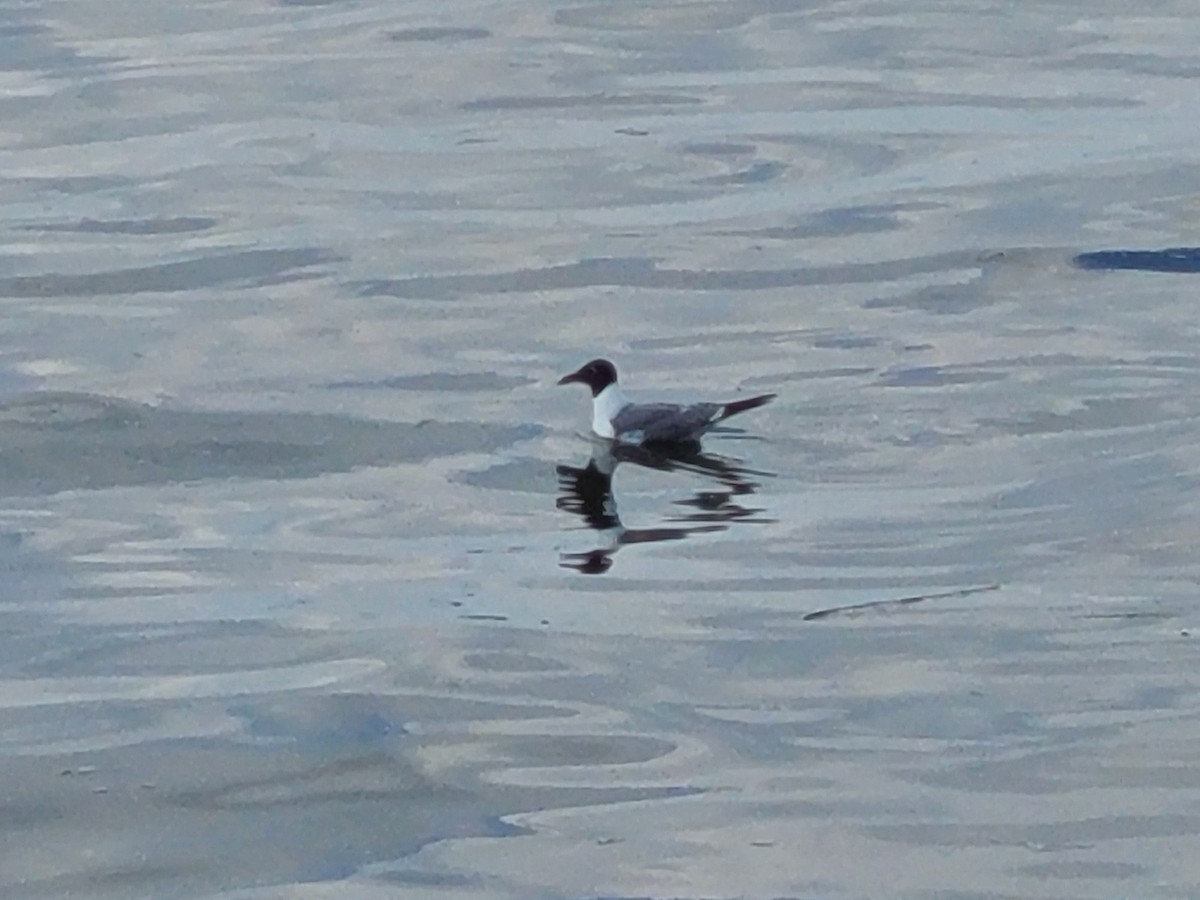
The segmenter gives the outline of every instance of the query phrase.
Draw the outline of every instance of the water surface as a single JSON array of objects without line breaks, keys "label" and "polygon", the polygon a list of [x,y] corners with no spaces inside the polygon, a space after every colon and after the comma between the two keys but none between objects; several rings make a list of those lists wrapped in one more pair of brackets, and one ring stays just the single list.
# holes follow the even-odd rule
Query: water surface
[{"label": "water surface", "polygon": [[[0,892],[6,897],[399,897],[1191,898],[1200,893],[1196,615],[1200,373],[1195,311],[1197,26],[1191,6],[898,4],[387,4],[373,1],[103,5],[0,4],[0,450]],[[777,390],[779,399],[706,442],[711,466],[622,463],[594,482],[586,395],[553,382],[596,354],[613,357],[631,394],[688,400]]]}]

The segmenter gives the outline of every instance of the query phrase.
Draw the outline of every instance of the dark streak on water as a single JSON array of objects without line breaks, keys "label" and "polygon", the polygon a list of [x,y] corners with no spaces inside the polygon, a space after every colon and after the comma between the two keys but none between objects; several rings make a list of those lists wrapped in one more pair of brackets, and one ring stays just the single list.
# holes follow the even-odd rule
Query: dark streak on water
[{"label": "dark streak on water", "polygon": [[1173,273],[1191,273],[1200,272],[1200,248],[1190,247],[1180,247],[1161,250],[1110,250],[1090,252],[1077,255],[1074,259],[1076,265],[1083,269],[1094,270],[1132,270]]},{"label": "dark streak on water", "polygon": [[152,235],[169,234],[180,234],[205,231],[215,228],[219,223],[217,219],[202,217],[171,217],[159,218],[119,220],[98,220],[87,218],[71,223],[45,223],[34,226],[24,226],[24,230],[40,232],[71,232],[101,234]]},{"label": "dark streak on water", "polygon": [[281,249],[212,252],[196,259],[78,275],[51,273],[0,278],[0,297],[13,298],[87,297],[147,293],[184,292],[203,286],[229,285],[242,283],[265,286],[302,278],[318,277],[315,268],[336,262],[339,257],[317,249]]}]

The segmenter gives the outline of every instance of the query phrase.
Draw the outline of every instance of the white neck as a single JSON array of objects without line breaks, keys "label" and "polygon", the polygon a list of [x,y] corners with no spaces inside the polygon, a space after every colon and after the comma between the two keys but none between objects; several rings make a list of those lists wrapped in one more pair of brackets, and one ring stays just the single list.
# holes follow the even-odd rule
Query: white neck
[{"label": "white neck", "polygon": [[593,431],[600,437],[611,439],[616,436],[612,424],[613,417],[629,403],[616,381],[605,388],[593,398]]}]

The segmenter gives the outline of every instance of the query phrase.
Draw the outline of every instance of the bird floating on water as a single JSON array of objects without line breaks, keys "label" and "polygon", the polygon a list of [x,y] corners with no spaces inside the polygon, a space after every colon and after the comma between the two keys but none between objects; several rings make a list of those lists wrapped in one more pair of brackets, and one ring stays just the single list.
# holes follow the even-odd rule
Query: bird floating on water
[{"label": "bird floating on water", "polygon": [[562,377],[557,384],[583,383],[591,389],[593,401],[592,429],[597,436],[627,444],[642,445],[671,445],[695,443],[714,426],[734,415],[762,406],[778,395],[771,393],[725,403],[705,402],[684,405],[665,403],[640,404],[629,401],[620,388],[615,367],[609,360],[598,358],[590,361],[576,371]]}]

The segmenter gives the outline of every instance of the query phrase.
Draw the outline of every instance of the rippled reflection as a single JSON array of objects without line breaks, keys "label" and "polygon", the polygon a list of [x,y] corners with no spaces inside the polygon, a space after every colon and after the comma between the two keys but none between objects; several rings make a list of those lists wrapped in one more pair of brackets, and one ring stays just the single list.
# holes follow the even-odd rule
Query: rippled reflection
[{"label": "rippled reflection", "polygon": [[[556,467],[559,489],[556,504],[558,509],[580,516],[588,526],[598,532],[602,543],[593,550],[560,554],[560,566],[575,569],[584,574],[600,574],[609,570],[617,550],[628,544],[678,540],[697,534],[723,531],[733,522],[769,522],[774,520],[760,516],[762,508],[745,505],[737,499],[754,494],[761,484],[751,478],[770,477],[771,473],[758,471],[742,466],[739,461],[703,452],[698,445],[680,446],[668,452],[627,445],[616,445],[606,441],[593,441],[591,458],[584,467],[561,464]],[[687,510],[664,516],[664,525],[648,528],[628,528],[621,522],[612,485],[614,473],[622,462],[665,472],[685,471],[711,478],[716,484],[711,488],[695,491],[687,498],[673,501],[673,505]]]}]

